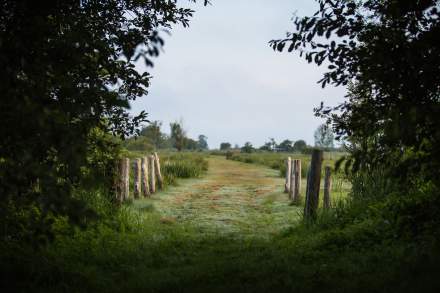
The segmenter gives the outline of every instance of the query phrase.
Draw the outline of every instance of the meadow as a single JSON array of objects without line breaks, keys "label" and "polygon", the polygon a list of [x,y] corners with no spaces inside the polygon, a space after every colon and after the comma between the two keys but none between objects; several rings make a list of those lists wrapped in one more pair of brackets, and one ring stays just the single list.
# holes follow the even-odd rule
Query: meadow
[{"label": "meadow", "polygon": [[[225,156],[227,159],[251,164],[255,164],[268,167],[278,171],[279,177],[285,178],[286,174],[286,159],[289,157],[301,160],[302,164],[301,170],[303,194],[305,193],[307,173],[307,171],[310,165],[311,155],[297,152],[298,153],[272,152],[262,152],[257,152],[252,153],[232,152],[212,152],[213,155]],[[324,167],[329,166],[332,171],[332,199],[335,203],[340,199],[345,198],[350,191],[351,187],[349,176],[344,172],[343,168],[335,169],[336,162],[346,155],[346,153],[340,152],[324,152],[324,157],[321,177],[324,178]],[[323,180],[322,180],[321,189],[323,189]]]},{"label": "meadow", "polygon": [[[53,242],[35,254],[31,247],[21,245],[1,244],[1,258],[7,261],[7,266],[1,266],[2,274],[16,292],[134,292],[138,291],[159,292],[224,292],[228,291],[253,292],[316,292],[316,290],[330,292],[396,292],[413,292],[414,288],[426,290],[439,283],[427,282],[435,273],[439,256],[435,247],[423,238],[412,239],[410,235],[399,235],[395,225],[380,224],[394,219],[393,212],[382,213],[388,208],[356,202],[347,194],[335,202],[331,210],[325,211],[321,209],[316,223],[311,226],[302,221],[302,206],[292,205],[283,190],[284,181],[278,170],[259,164],[252,164],[199,153],[165,153],[160,155],[164,164],[176,165],[176,160],[187,161],[185,167],[169,168],[167,176],[183,176],[149,198],[128,201],[116,210],[106,201],[106,197],[95,194],[90,199],[101,215],[101,220],[84,229],[76,228],[72,231],[66,220],[58,219],[56,225],[57,235]],[[181,171],[190,165],[194,168],[193,172]],[[273,160],[281,155],[265,154]],[[386,203],[390,208],[395,202],[391,199]],[[420,259],[423,254],[431,255],[429,259]],[[407,278],[407,274],[414,274],[410,282]],[[422,248],[415,243],[426,243]],[[143,154],[131,154],[133,158]]]}]

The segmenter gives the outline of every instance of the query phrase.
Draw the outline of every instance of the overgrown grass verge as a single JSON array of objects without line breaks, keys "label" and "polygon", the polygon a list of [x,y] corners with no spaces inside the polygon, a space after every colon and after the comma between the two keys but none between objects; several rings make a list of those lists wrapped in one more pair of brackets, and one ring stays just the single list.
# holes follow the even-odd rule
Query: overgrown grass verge
[{"label": "overgrown grass verge", "polygon": [[[420,196],[418,200],[409,200],[397,207],[397,198],[391,198],[380,207],[371,202],[361,213],[359,207],[353,203],[338,206],[313,225],[300,224],[268,239],[260,238],[257,233],[252,237],[240,239],[201,233],[192,227],[172,221],[166,221],[151,209],[146,209],[139,212],[126,205],[116,213],[111,221],[106,221],[86,230],[76,230],[73,235],[60,233],[53,244],[37,252],[26,246],[3,242],[0,253],[2,261],[2,285],[7,285],[15,291],[34,292],[131,292],[139,291],[158,292],[229,292],[233,291],[248,292],[377,292],[436,292],[440,288],[438,260],[440,262],[437,221],[419,219],[426,212],[432,217],[439,200],[426,194]],[[413,218],[407,217],[414,214],[413,207],[421,210]],[[59,222],[61,231],[65,223]]]}]

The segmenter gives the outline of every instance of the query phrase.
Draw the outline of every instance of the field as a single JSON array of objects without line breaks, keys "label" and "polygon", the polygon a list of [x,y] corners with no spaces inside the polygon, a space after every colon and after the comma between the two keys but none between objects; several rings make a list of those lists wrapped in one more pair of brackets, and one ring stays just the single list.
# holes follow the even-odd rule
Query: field
[{"label": "field", "polygon": [[[72,237],[66,230],[66,225],[61,220],[58,224],[59,233],[54,242],[37,255],[21,247],[2,247],[1,252],[11,256],[7,267],[2,267],[3,275],[11,280],[16,275],[20,276],[18,291],[59,292],[133,292],[137,291],[160,292],[228,292],[232,291],[249,292],[291,292],[297,290],[304,292],[315,292],[320,289],[329,292],[368,292],[418,288],[429,275],[415,275],[410,285],[404,278],[412,270],[433,270],[437,261],[434,257],[420,264],[415,256],[422,252],[413,250],[412,244],[379,239],[386,230],[378,231],[375,223],[359,220],[347,223],[344,230],[340,230],[339,217],[346,220],[352,216],[339,214],[345,201],[336,201],[335,213],[321,214],[316,225],[309,227],[302,222],[302,206],[292,206],[283,190],[284,179],[279,176],[279,171],[261,165],[238,162],[217,156],[203,157],[208,161],[209,169],[199,177],[180,180],[150,198],[127,202],[111,219],[85,230],[77,230]],[[195,154],[184,154],[188,159]],[[161,154],[164,162],[168,156]],[[15,249],[15,254],[7,253]]]},{"label": "field", "polygon": [[[227,154],[223,154],[230,160],[259,165],[266,166],[278,171],[278,176],[284,178],[286,171],[286,165],[285,160],[289,157],[301,160],[302,164],[302,194],[305,194],[307,171],[309,167],[311,156],[306,154],[296,153],[277,153],[267,152],[245,153],[234,152]],[[324,178],[324,166],[330,166],[332,170],[332,200],[337,201],[345,197],[350,190],[351,186],[346,175],[345,175],[343,170],[335,170],[335,164],[341,157],[345,155],[344,153],[336,152],[324,152],[324,160],[322,164],[322,178]],[[323,179],[322,182],[321,188],[323,188]],[[224,155],[221,153],[216,153],[219,155]]]}]

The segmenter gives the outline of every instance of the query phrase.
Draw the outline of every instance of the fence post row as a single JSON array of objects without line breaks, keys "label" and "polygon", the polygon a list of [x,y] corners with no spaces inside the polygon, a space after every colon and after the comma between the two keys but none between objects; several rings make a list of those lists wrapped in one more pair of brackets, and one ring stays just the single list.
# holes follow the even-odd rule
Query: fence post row
[{"label": "fence post row", "polygon": [[304,211],[304,218],[307,220],[312,220],[316,219],[318,205],[319,203],[319,197],[321,174],[321,170],[323,158],[323,150],[313,150],[311,163],[310,168],[308,174],[307,186],[306,199]]},{"label": "fence post row", "polygon": [[[160,162],[158,154],[154,152],[154,154],[140,159],[136,159],[132,162],[134,185],[133,195],[136,200],[142,196],[147,197],[156,192],[156,179],[160,189],[163,188],[163,178],[160,169]],[[116,195],[116,200],[121,203],[129,198],[130,194],[130,190],[129,186],[130,182],[130,159],[126,158],[118,159],[116,166],[117,175],[114,183]]]},{"label": "fence post row", "polygon": [[325,169],[324,189],[323,206],[325,209],[329,209],[331,206],[331,194],[330,196],[331,188],[331,170],[330,166],[326,166]]},{"label": "fence post row", "polygon": [[291,157],[288,157],[286,161],[286,166],[285,183],[285,187],[284,192],[290,194],[290,188],[291,170]]}]

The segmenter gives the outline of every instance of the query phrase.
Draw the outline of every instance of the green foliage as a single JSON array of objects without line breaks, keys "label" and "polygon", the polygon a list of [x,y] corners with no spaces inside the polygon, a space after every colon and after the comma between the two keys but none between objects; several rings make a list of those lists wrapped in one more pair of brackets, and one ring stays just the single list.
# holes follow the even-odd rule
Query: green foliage
[{"label": "green foliage", "polygon": [[198,140],[198,149],[203,150],[207,150],[208,148],[207,137],[204,135],[199,135]]},{"label": "green foliage", "polygon": [[307,147],[307,145],[305,141],[303,140],[297,140],[299,141],[295,141],[295,143],[293,145],[293,151],[298,152],[303,152]]},{"label": "green foliage", "polygon": [[[114,222],[108,221],[86,230],[76,230],[73,236],[60,234],[51,246],[37,254],[28,247],[0,244],[1,271],[11,291],[83,291],[103,292],[138,291],[169,292],[178,287],[184,292],[204,292],[209,291],[224,292],[245,290],[255,292],[267,292],[273,290],[280,292],[374,292],[437,292],[440,288],[438,279],[439,243],[430,242],[439,232],[439,225],[421,226],[420,218],[427,213],[430,218],[439,219],[438,215],[432,215],[432,206],[436,206],[439,196],[433,196],[433,189],[423,195],[405,197],[405,201],[390,199],[387,204],[379,207],[372,204],[367,209],[355,207],[352,202],[341,203],[332,211],[320,214],[317,223],[312,226],[300,224],[266,239],[259,233],[248,238],[237,238],[201,232],[195,227],[163,218],[150,205],[138,210],[126,205],[111,216]],[[399,218],[399,225],[394,225],[395,214],[406,214],[405,218]],[[56,225],[60,232],[66,228],[65,222],[59,221]],[[378,215],[376,219],[362,216],[366,214]]]},{"label": "green foliage", "polygon": [[163,173],[165,177],[176,178],[189,178],[198,177],[208,170],[208,163],[206,159],[202,155],[190,154],[191,155],[186,154],[182,155],[173,155],[165,159],[162,164]]},{"label": "green foliage", "polygon": [[289,52],[296,50],[308,61],[320,65],[327,61],[329,70],[320,81],[323,87],[330,83],[337,85],[348,85],[352,83],[347,100],[334,108],[320,106],[315,112],[331,122],[338,138],[345,138],[353,147],[352,156],[354,169],[367,169],[372,165],[376,168],[386,166],[392,172],[394,177],[402,182],[411,181],[411,177],[422,177],[427,181],[431,180],[440,186],[439,176],[440,164],[440,122],[438,118],[440,98],[439,94],[440,80],[436,77],[440,76],[440,0],[418,1],[402,1],[386,0],[354,1],[350,0],[334,1],[319,0],[320,8],[312,17],[295,18],[296,32],[289,33],[286,39],[270,42],[273,48],[282,52],[286,47]]},{"label": "green foliage", "polygon": [[293,145],[293,141],[287,139],[283,141],[277,146],[278,151],[287,152],[293,152],[294,150]]},{"label": "green foliage", "polygon": [[143,128],[140,133],[140,136],[147,138],[145,140],[149,142],[155,149],[163,148],[168,146],[168,138],[165,134],[161,132],[162,122],[158,121],[152,121],[148,126]]},{"label": "green foliage", "polygon": [[220,146],[220,150],[227,150],[231,149],[231,144],[227,142],[223,142],[225,143],[221,143]]},{"label": "green foliage", "polygon": [[[143,59],[148,67],[152,65],[152,58],[157,57],[164,43],[159,33],[177,23],[187,26],[192,13],[190,9],[179,8],[175,1],[57,1],[45,2],[5,0],[0,2],[0,67],[2,106],[0,112],[0,207],[2,211],[0,220],[5,226],[14,225],[17,229],[2,228],[1,241],[32,234],[37,238],[50,232],[54,216],[67,216],[72,223],[82,224],[89,213],[82,202],[73,196],[73,191],[81,185],[85,174],[88,182],[100,167],[90,166],[90,150],[99,157],[116,156],[116,152],[108,149],[109,144],[95,137],[94,132],[110,133],[122,137],[136,133],[140,124],[146,120],[146,113],[142,112],[134,118],[128,114],[129,102],[146,94],[150,79],[149,73],[135,71],[135,63]],[[21,211],[36,211],[28,213],[28,224],[20,228],[13,223],[22,216]],[[109,173],[105,173],[101,182],[108,182]]]},{"label": "green foliage", "polygon": [[241,152],[246,153],[251,153],[255,150],[250,142],[246,142],[244,146],[241,148]]},{"label": "green foliage", "polygon": [[135,137],[125,140],[123,143],[124,148],[130,151],[137,151],[144,152],[153,151],[156,147],[152,144],[150,139],[142,135],[140,136]]},{"label": "green foliage", "polygon": [[[170,123],[170,127],[171,135],[170,137],[172,141],[173,146],[179,151],[180,151],[184,148],[185,144],[185,142],[190,142],[190,143],[192,142],[187,139],[185,141],[186,135],[186,134],[183,128],[182,123],[176,122],[172,122],[174,123]],[[194,142],[195,146],[196,142]]]}]

